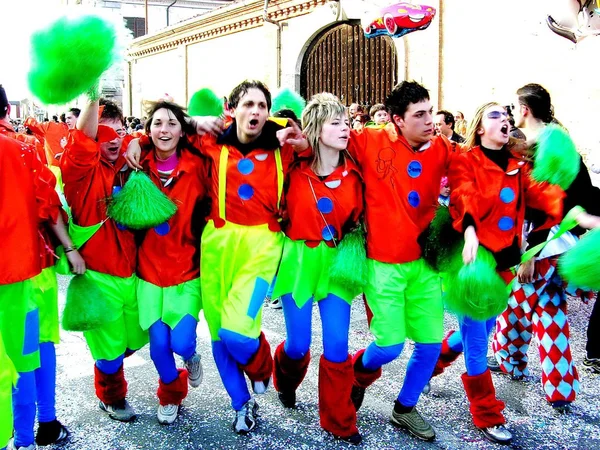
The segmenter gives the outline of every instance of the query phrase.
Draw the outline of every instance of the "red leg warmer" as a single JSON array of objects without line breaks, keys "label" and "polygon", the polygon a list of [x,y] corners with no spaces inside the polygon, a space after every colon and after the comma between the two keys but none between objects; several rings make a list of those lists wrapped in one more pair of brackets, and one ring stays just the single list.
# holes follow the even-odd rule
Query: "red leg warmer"
[{"label": "red leg warmer", "polygon": [[475,376],[469,376],[465,373],[461,376],[466,393],[470,403],[470,409],[475,426],[479,428],[484,428],[496,426],[507,423],[502,413],[505,405],[503,401],[497,399],[494,386],[492,380],[491,373],[488,368],[483,374]]},{"label": "red leg warmer", "polygon": [[270,346],[263,333],[261,332],[259,339],[259,348],[246,365],[239,365],[251,381],[262,381],[266,380],[271,376],[273,369],[273,359],[271,355],[271,351]]},{"label": "red leg warmer", "polygon": [[310,351],[306,353],[302,359],[298,360],[291,359],[284,351],[285,340],[276,349],[274,359],[273,381],[275,388],[279,392],[292,392],[296,390],[303,380],[307,372],[308,366],[310,362]]},{"label": "red leg warmer", "polygon": [[125,399],[127,392],[127,383],[124,376],[123,364],[115,374],[106,374],[99,370],[95,364],[94,366],[94,379],[96,394],[97,396],[104,404],[111,405]]},{"label": "red leg warmer", "polygon": [[348,437],[358,433],[356,422],[356,412],[353,404],[351,400],[351,394],[353,379],[353,366],[351,356],[344,363],[334,363],[327,360],[321,355],[319,366],[319,410],[321,427],[325,430],[339,437]]},{"label": "red leg warmer", "polygon": [[354,369],[354,385],[362,388],[366,388],[373,384],[377,379],[381,377],[382,369],[380,368],[374,371],[368,371],[363,368],[361,371],[360,367],[362,367],[362,363],[358,364],[359,360],[362,361],[362,356],[366,349],[362,349],[357,352],[352,359],[352,365]]},{"label": "red leg warmer", "polygon": [[456,331],[451,330],[442,341],[442,346],[440,355],[436,363],[432,377],[439,375],[444,372],[445,368],[449,367],[460,355],[462,353],[453,351],[448,344],[448,338]]},{"label": "red leg warmer", "polygon": [[183,400],[188,394],[188,373],[186,369],[178,369],[179,374],[177,379],[168,384],[164,383],[159,378],[159,385],[157,391],[157,396],[158,396],[160,405],[180,405]]}]

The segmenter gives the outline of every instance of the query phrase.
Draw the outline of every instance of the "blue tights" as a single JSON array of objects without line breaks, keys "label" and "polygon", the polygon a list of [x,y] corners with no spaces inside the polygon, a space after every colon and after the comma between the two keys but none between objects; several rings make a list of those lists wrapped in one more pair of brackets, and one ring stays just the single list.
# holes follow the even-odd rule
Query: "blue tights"
[{"label": "blue tights", "polygon": [[465,317],[459,317],[459,330],[455,331],[448,339],[448,344],[451,349],[456,352],[464,352],[466,371],[469,376],[475,376],[480,375],[487,370],[487,353],[489,336],[496,323],[496,317],[483,321],[478,321]]},{"label": "blue tights", "polygon": [[[318,302],[323,330],[323,336],[324,358],[334,363],[344,363],[348,358],[348,338],[351,308],[349,303],[330,293],[326,298]],[[284,346],[285,353],[290,359],[300,360],[309,350],[311,342],[311,327],[313,303],[312,299],[308,301],[299,309],[290,293],[282,296],[283,309],[285,320],[287,337]]]},{"label": "blue tights", "polygon": [[[404,382],[397,399],[403,406],[412,407],[416,405],[423,389],[431,377],[441,349],[441,343],[415,343],[414,349],[408,363]],[[368,370],[376,370],[397,358],[402,351],[404,343],[383,347],[379,347],[375,343],[371,343],[364,352],[362,359],[363,366]]]},{"label": "blue tights", "polygon": [[197,320],[189,314],[184,316],[174,329],[172,329],[160,319],[152,325],[149,330],[150,350],[150,355],[158,372],[159,376],[163,383],[168,384],[174,382],[178,377],[178,373],[174,357],[176,353],[185,360],[190,359],[194,354],[196,350],[196,334]]}]

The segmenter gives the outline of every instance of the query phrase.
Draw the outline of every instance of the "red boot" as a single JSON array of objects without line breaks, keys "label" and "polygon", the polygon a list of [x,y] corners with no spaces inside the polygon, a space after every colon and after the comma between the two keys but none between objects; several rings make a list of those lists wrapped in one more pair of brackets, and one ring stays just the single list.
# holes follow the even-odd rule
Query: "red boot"
[{"label": "red boot", "polygon": [[94,367],[94,379],[96,395],[105,405],[112,405],[121,402],[125,399],[127,392],[127,383],[124,376],[123,364],[117,372],[113,374],[106,374],[99,369],[95,364]]},{"label": "red boot", "polygon": [[188,394],[188,373],[186,369],[178,369],[179,377],[169,384],[164,383],[159,377],[159,385],[157,391],[157,395],[159,399],[159,403],[164,406],[169,405],[180,405],[183,400]]},{"label": "red boot", "polygon": [[350,398],[353,381],[353,366],[351,356],[343,363],[334,363],[326,360],[322,354],[319,365],[319,410],[321,427],[339,438],[357,444],[361,439],[356,424],[356,411]]},{"label": "red boot", "polygon": [[451,330],[442,341],[442,346],[440,355],[436,363],[432,377],[439,375],[448,367],[460,356],[461,352],[456,352],[452,350],[448,344],[448,338],[456,331]]},{"label": "red boot", "polygon": [[470,409],[475,426],[482,429],[502,425],[506,422],[502,412],[505,406],[504,402],[497,399],[492,379],[489,369],[480,375],[474,376],[470,376],[465,373],[461,376],[467,397],[470,402]]},{"label": "red boot", "polygon": [[281,402],[285,407],[294,408],[296,401],[295,391],[303,380],[307,372],[308,366],[310,362],[310,351],[305,354],[304,357],[298,360],[291,359],[285,352],[284,348],[285,340],[277,348],[275,352],[274,359],[273,381],[275,388],[278,392],[278,396]]},{"label": "red boot", "polygon": [[382,372],[381,368],[374,371],[370,371],[364,368],[362,364],[362,357],[366,349],[362,349],[355,354],[352,360],[352,365],[354,372],[354,379],[351,394],[351,400],[355,407],[355,411],[359,410],[363,402],[366,388],[376,381],[381,376]]},{"label": "red boot", "polygon": [[247,364],[240,366],[252,383],[253,389],[256,394],[262,394],[266,392],[273,369],[273,359],[271,355],[270,345],[261,331],[259,338],[259,346],[256,352],[248,362]]}]

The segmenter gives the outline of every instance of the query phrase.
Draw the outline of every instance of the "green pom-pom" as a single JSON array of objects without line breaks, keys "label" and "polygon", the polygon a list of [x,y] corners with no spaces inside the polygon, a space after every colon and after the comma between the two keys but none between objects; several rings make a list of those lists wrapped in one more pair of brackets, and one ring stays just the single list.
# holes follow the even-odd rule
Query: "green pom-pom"
[{"label": "green pom-pom", "polygon": [[464,315],[476,320],[487,320],[500,314],[507,308],[508,294],[506,285],[495,269],[496,263],[492,254],[480,245],[475,262],[463,266],[456,272],[448,273],[445,282],[445,303],[447,309],[459,315]]},{"label": "green pom-pom", "polygon": [[444,206],[439,206],[436,211],[434,218],[426,231],[419,239],[421,245],[423,250],[423,258],[436,270],[440,272],[457,271],[462,263],[461,260],[457,261],[455,257],[456,253],[460,253],[464,244],[464,240],[461,233],[458,233],[452,226],[453,221],[448,208]]},{"label": "green pom-pom", "polygon": [[578,174],[580,167],[580,156],[577,151],[576,146],[566,131],[562,127],[552,124],[545,127],[539,138],[534,158],[534,165],[532,176],[535,181],[541,182],[545,181],[559,186],[564,190],[568,189]]},{"label": "green pom-pom", "polygon": [[114,195],[108,207],[108,216],[114,219],[116,222],[136,230],[151,228],[161,224],[165,222],[174,215],[177,209],[176,205],[153,183],[147,175],[140,171],[132,172],[128,181],[118,193]]},{"label": "green pom-pom", "polygon": [[188,114],[191,116],[209,116],[218,117],[223,114],[223,99],[210,89],[206,88],[202,88],[193,94],[189,102],[188,109]]},{"label": "green pom-pom", "polygon": [[335,282],[344,286],[351,292],[362,293],[367,282],[367,263],[365,233],[363,228],[360,226],[351,232],[345,235],[337,248],[337,252],[330,267],[330,279]]},{"label": "green pom-pom", "polygon": [[64,330],[71,331],[85,331],[97,329],[106,323],[108,319],[106,313],[110,308],[109,303],[95,283],[88,278],[84,276],[77,275],[71,280],[67,290],[66,302],[62,317],[62,325]]},{"label": "green pom-pom", "polygon": [[585,288],[593,290],[600,290],[600,229],[595,229],[585,234],[575,246],[566,252],[559,258],[558,269],[561,276],[571,284],[581,288]]},{"label": "green pom-pom", "polygon": [[274,97],[272,102],[271,113],[273,114],[283,109],[289,109],[293,111],[299,119],[301,117],[304,109],[306,105],[306,101],[298,94],[294,92],[287,88],[284,88]]},{"label": "green pom-pom", "polygon": [[[57,20],[44,29],[33,34],[31,41],[32,64],[28,77],[29,87],[32,93],[45,104],[65,104],[91,89],[98,81],[101,76],[119,57],[116,44],[117,30],[112,23],[98,16],[88,15],[75,18],[63,17]],[[71,76],[66,74],[71,70],[76,72]]]}]

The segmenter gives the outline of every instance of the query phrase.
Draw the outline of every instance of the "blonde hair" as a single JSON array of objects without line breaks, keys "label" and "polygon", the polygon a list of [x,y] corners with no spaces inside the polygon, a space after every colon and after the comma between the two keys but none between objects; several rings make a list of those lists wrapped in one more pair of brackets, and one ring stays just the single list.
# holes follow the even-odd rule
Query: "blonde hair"
[{"label": "blonde hair", "polygon": [[[321,159],[319,147],[319,140],[323,125],[325,123],[339,117],[343,120],[347,120],[346,109],[335,95],[328,93],[321,93],[313,96],[303,111],[301,119],[302,123],[303,132],[313,150],[313,160],[311,166],[316,171],[321,165]],[[342,163],[345,151],[341,155],[340,161]]]},{"label": "blonde hair", "polygon": [[467,128],[464,145],[465,149],[470,149],[476,146],[481,145],[481,138],[477,131],[482,125],[483,117],[485,110],[491,107],[496,106],[502,106],[496,102],[489,102],[480,106],[475,113],[472,119]]}]

